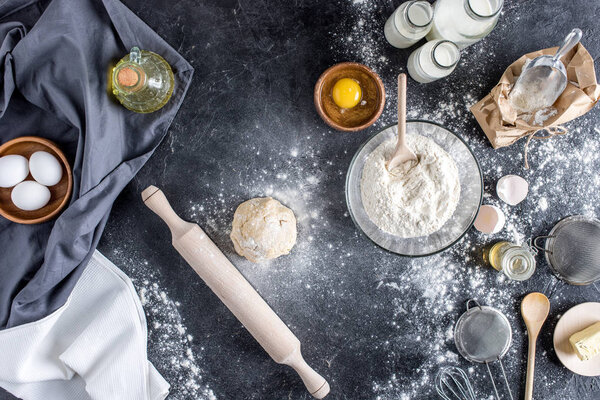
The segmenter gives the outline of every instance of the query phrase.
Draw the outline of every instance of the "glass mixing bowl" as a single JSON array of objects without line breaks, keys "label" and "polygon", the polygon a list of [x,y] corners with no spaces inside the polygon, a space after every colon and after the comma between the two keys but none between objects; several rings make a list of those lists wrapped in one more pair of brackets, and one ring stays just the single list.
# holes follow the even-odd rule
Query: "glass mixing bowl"
[{"label": "glass mixing bowl", "polygon": [[431,139],[445,150],[454,160],[458,168],[461,189],[460,198],[455,211],[448,221],[437,231],[429,235],[412,238],[404,238],[390,234],[380,229],[371,221],[363,207],[360,186],[363,168],[367,158],[381,143],[397,136],[397,125],[390,126],[375,135],[359,148],[350,165],[346,182],[346,199],[349,212],[354,222],[361,232],[376,244],[389,251],[405,256],[428,256],[444,250],[456,243],[468,230],[472,226],[481,204],[483,196],[483,182],[482,173],[478,162],[468,145],[458,136],[449,130],[438,124],[426,121],[415,120],[407,122],[407,134],[419,134]]}]

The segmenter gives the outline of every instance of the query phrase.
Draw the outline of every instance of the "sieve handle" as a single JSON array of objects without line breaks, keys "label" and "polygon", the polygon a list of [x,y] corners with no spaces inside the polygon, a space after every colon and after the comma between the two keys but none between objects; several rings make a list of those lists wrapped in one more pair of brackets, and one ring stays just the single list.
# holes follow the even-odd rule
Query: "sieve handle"
[{"label": "sieve handle", "polygon": [[511,400],[514,400],[512,392],[510,388],[510,385],[501,359],[499,358],[498,360],[500,364],[506,386]]},{"label": "sieve handle", "polygon": [[542,239],[555,238],[555,236],[547,235],[545,236],[537,236],[533,241],[533,247],[534,247],[538,250],[551,254],[553,254],[552,251],[546,249],[545,246],[541,245],[538,244],[538,240]]},{"label": "sieve handle", "polygon": [[469,299],[466,304],[467,311],[470,311],[471,307],[472,309],[471,302],[475,303],[477,307],[481,310],[482,310],[482,308],[479,302],[475,299]]},{"label": "sieve handle", "polygon": [[[507,390],[509,394],[510,400],[514,400],[512,392],[510,388],[510,386],[502,361],[500,357],[498,357],[497,361],[498,361],[501,367],[502,372]],[[501,400],[500,399],[499,393],[489,366],[489,364],[487,361],[485,362],[488,372],[497,400]]]},{"label": "sieve handle", "polygon": [[489,366],[489,364],[487,361],[485,362],[487,369],[488,373],[493,387],[496,397],[497,400],[500,400],[500,398],[495,382]]}]

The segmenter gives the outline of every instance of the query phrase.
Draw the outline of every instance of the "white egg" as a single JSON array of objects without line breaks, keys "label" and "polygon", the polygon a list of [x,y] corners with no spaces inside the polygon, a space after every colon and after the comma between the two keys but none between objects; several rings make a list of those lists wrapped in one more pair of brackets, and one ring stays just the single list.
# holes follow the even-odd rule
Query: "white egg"
[{"label": "white egg", "polygon": [[498,233],[504,227],[505,221],[505,216],[501,209],[495,206],[489,205],[482,205],[474,223],[475,228],[479,231],[486,234]]},{"label": "white egg", "polygon": [[31,211],[39,209],[45,206],[50,201],[51,193],[47,187],[34,181],[25,181],[20,183],[12,189],[11,198],[14,205],[23,210],[27,211]]},{"label": "white egg", "polygon": [[53,186],[60,182],[63,173],[61,164],[59,162],[52,154],[44,151],[37,151],[30,156],[29,163],[29,167],[31,174],[36,181],[41,184],[47,186]]},{"label": "white egg", "polygon": [[0,187],[8,188],[16,185],[24,180],[29,173],[28,161],[25,157],[18,155],[8,155],[0,158]]},{"label": "white egg", "polygon": [[516,205],[525,199],[528,193],[528,182],[522,177],[515,175],[506,175],[497,182],[496,190],[499,198],[508,204],[512,206]]}]

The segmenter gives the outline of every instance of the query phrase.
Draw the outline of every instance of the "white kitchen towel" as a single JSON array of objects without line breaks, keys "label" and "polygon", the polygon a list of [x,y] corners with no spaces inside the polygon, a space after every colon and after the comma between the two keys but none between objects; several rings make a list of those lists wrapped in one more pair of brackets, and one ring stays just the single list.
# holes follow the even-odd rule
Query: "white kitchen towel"
[{"label": "white kitchen towel", "polygon": [[170,386],[147,359],[147,332],[145,316],[138,296],[129,278],[99,252],[96,251],[73,290],[66,304],[45,318],[0,332],[0,386],[16,396],[28,400],[162,400],[167,396]]}]

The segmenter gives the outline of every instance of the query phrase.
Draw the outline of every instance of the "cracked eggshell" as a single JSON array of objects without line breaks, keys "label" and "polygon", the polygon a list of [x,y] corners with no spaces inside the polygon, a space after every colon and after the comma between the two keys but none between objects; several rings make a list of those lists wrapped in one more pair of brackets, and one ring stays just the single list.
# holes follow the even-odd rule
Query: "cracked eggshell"
[{"label": "cracked eggshell", "polygon": [[528,182],[522,177],[515,175],[507,175],[499,179],[496,188],[497,194],[500,199],[511,206],[515,206],[524,200],[528,193]]},{"label": "cracked eggshell", "polygon": [[482,205],[474,223],[475,228],[479,231],[485,234],[489,234],[498,233],[504,227],[505,221],[505,216],[501,209],[495,206],[489,205]]}]

